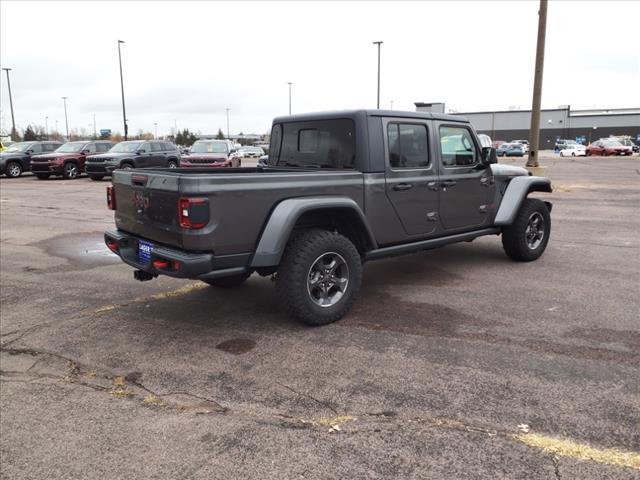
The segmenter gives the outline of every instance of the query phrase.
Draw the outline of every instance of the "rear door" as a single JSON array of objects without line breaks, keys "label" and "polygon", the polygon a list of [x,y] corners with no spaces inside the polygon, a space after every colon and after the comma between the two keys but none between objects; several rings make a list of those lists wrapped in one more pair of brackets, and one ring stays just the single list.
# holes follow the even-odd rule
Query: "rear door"
[{"label": "rear door", "polygon": [[437,169],[429,148],[429,129],[432,123],[427,120],[407,120],[385,119],[383,123],[386,155],[386,194],[401,222],[407,236],[423,236],[435,233],[438,226],[438,180]]},{"label": "rear door", "polygon": [[167,163],[166,157],[166,153],[161,142],[154,142],[150,142],[151,146],[152,159],[150,166],[165,167]]},{"label": "rear door", "polygon": [[134,166],[141,168],[154,166],[154,154],[151,149],[151,142],[145,142],[139,146],[138,151],[143,150],[145,152],[136,154],[136,165]]},{"label": "rear door", "polygon": [[468,125],[460,124],[449,124],[442,122],[437,122],[438,153],[440,158],[440,206],[439,211],[443,228],[447,231],[472,229],[480,227],[488,223],[492,209],[491,204],[495,188],[490,168],[481,163],[481,152],[475,136]]}]

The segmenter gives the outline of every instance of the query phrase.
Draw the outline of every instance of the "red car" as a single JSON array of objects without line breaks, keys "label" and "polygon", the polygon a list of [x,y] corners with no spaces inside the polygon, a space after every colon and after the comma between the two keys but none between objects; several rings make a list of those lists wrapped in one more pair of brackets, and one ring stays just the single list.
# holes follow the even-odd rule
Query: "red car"
[{"label": "red car", "polygon": [[623,145],[623,144],[616,140],[601,139],[592,143],[586,149],[586,155],[591,156],[628,155],[633,155],[632,147]]},{"label": "red car", "polygon": [[66,179],[72,179],[77,178],[80,174],[85,172],[85,162],[87,157],[98,154],[107,152],[113,146],[113,142],[104,140],[88,141],[79,141],[69,142],[61,146],[51,153],[33,156],[31,160],[31,171],[41,180],[48,179],[51,175],[62,176]]},{"label": "red car", "polygon": [[223,167],[241,167],[241,156],[236,153],[234,149],[230,149],[229,143],[225,140],[198,140],[192,146],[188,155],[182,156],[180,166],[185,167],[207,168],[212,167],[216,168]]}]

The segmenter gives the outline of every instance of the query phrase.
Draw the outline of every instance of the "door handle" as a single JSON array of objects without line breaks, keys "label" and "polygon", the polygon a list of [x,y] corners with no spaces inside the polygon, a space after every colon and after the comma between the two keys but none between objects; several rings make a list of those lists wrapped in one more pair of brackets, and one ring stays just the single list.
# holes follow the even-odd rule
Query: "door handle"
[{"label": "door handle", "polygon": [[457,183],[457,181],[453,180],[444,180],[442,183],[443,187],[451,187],[456,185]]},{"label": "door handle", "polygon": [[410,189],[413,188],[413,185],[408,183],[401,183],[394,186],[393,189],[397,191],[405,191]]},{"label": "door handle", "polygon": [[428,182],[427,186],[428,190],[437,191],[438,189],[437,182]]}]

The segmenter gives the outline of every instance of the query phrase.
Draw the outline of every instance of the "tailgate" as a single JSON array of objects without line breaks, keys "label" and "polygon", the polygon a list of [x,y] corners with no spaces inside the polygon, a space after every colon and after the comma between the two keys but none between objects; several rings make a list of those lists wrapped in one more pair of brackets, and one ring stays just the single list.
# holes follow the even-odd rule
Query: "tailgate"
[{"label": "tailgate", "polygon": [[175,175],[161,173],[157,171],[147,173],[143,170],[129,171],[114,171],[113,182],[116,203],[115,220],[117,228],[126,232],[163,244],[184,248],[183,234],[178,222],[179,177]]}]

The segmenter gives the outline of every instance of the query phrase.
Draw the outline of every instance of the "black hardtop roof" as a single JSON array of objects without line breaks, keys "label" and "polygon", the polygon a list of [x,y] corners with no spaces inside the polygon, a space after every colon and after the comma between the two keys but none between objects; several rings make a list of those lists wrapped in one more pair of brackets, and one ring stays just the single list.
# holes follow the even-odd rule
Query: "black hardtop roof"
[{"label": "black hardtop roof", "polygon": [[390,117],[414,119],[432,119],[463,123],[469,123],[465,117],[457,115],[450,115],[427,112],[403,111],[395,110],[360,109],[356,110],[331,111],[321,112],[314,112],[276,117],[272,123],[282,123],[344,118],[369,117],[379,116],[380,117]]}]

